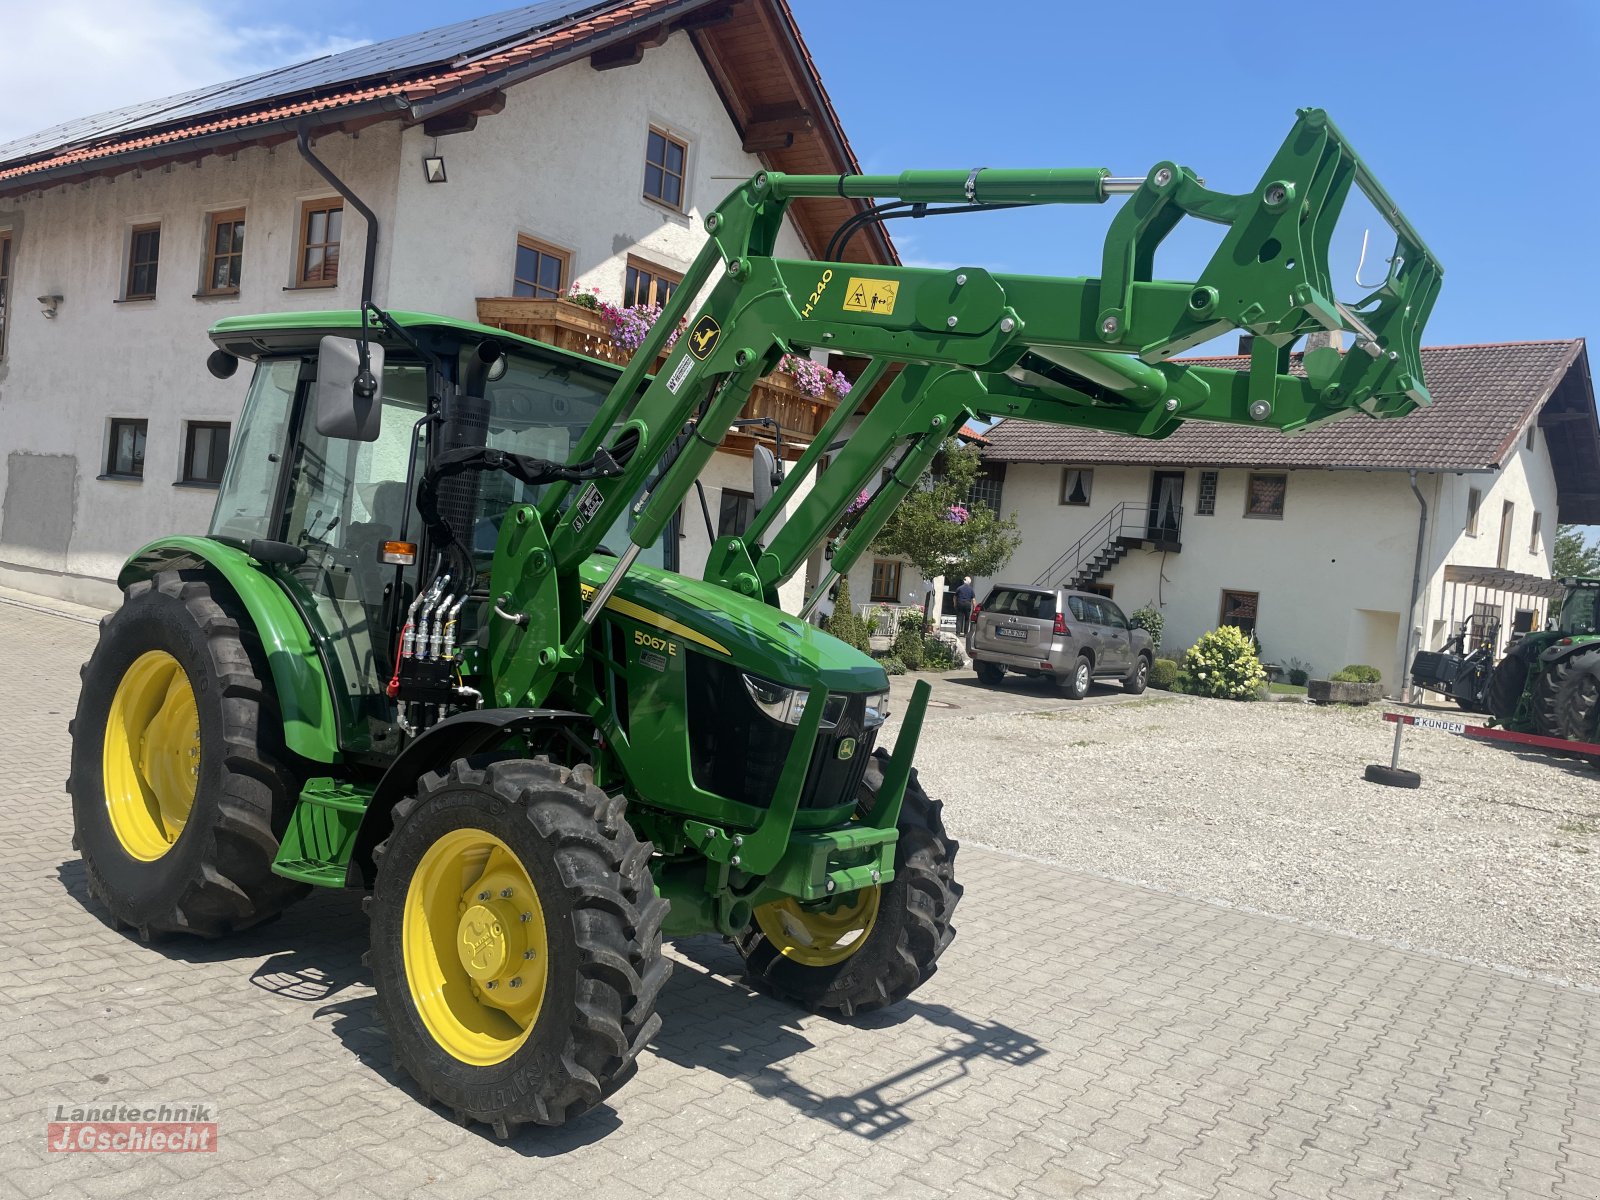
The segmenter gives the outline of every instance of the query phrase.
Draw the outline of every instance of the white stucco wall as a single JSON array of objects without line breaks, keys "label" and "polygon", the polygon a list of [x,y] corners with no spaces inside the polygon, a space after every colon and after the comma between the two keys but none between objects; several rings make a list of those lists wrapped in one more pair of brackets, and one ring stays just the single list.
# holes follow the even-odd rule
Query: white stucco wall
[{"label": "white stucco wall", "polygon": [[[1443,570],[1450,564],[1496,566],[1503,503],[1514,505],[1506,568],[1531,575],[1549,577],[1556,519],[1556,484],[1541,430],[1528,448],[1525,429],[1501,471],[1466,475],[1421,473],[1418,485],[1429,505],[1422,600],[1414,618],[1409,611],[1419,509],[1404,472],[1290,471],[1282,520],[1245,517],[1248,470],[1221,470],[1214,516],[1195,515],[1200,471],[1185,470],[1182,552],[1134,550],[1101,578],[1126,613],[1150,604],[1165,615],[1164,654],[1180,651],[1219,623],[1223,590],[1259,593],[1257,631],[1266,659],[1283,664],[1293,657],[1309,663],[1313,674],[1325,674],[1357,661],[1380,668],[1391,689],[1403,683],[1401,665],[1409,627],[1420,629],[1424,647],[1438,646],[1446,596]],[[1090,506],[1060,505],[1063,464],[1012,464],[1007,467],[1002,506],[1017,515],[1023,539],[1003,581],[1030,583],[1122,501],[1139,507],[1150,503],[1153,469],[1095,466]],[[1483,492],[1477,537],[1466,534],[1467,497],[1473,487]],[[1530,547],[1532,513],[1543,514],[1539,546]],[[1508,628],[1517,601],[1507,598],[1502,619]],[[980,597],[995,580],[981,580]]]},{"label": "white stucco wall", "polygon": [[[13,232],[12,320],[0,379],[5,455],[0,455],[0,496],[6,496],[11,455],[56,455],[46,464],[24,464],[0,541],[0,583],[105,605],[117,599],[112,580],[129,551],[163,533],[204,531],[215,492],[176,486],[187,420],[235,421],[249,372],[220,383],[205,370],[206,327],[224,316],[298,309],[351,308],[358,302],[364,228],[356,212],[345,210],[340,284],[334,289],[284,290],[292,280],[301,200],[333,194],[290,146],[281,146],[31,194],[0,202],[0,229]],[[317,151],[375,210],[384,227],[374,285],[379,303],[475,319],[477,297],[510,294],[518,234],[528,234],[572,252],[572,276],[620,299],[628,252],[681,271],[704,242],[702,219],[742,177],[757,172],[686,34],[680,32],[634,67],[597,73],[583,60],[508,90],[505,111],[482,118],[474,131],[436,139],[392,122],[318,140]],[[208,213],[237,207],[247,210],[241,294],[227,299],[198,298]],[[684,214],[642,198],[645,141],[650,124],[666,128],[689,144]],[[133,224],[162,222],[160,276],[155,300],[116,304],[126,266],[126,239]],[[102,480],[111,417],[143,417],[150,423],[142,482]],[[698,505],[691,502],[683,567],[692,573],[705,561]],[[747,488],[749,459],[718,455],[707,477]],[[424,183],[422,156],[443,154],[449,182]],[[31,297],[64,295],[57,319],[45,321]],[[807,254],[791,223],[780,237],[780,254]],[[786,606],[798,605],[803,577],[784,590]]]},{"label": "white stucco wall", "polygon": [[[0,582],[95,603],[115,599],[111,580],[129,551],[162,532],[203,532],[209,521],[214,492],[177,486],[187,420],[234,421],[248,381],[246,370],[227,382],[214,379],[203,365],[212,346],[203,332],[215,320],[242,313],[354,306],[359,296],[363,221],[347,211],[339,285],[291,291],[301,200],[334,194],[291,147],[243,148],[235,155],[88,182],[0,201],[0,227],[13,229],[13,312],[0,385],[7,462],[0,464],[0,494],[7,497],[6,541],[0,545]],[[399,129],[378,125],[354,137],[328,137],[317,144],[320,155],[357,187],[382,222],[393,215]],[[240,292],[235,298],[199,298],[208,213],[244,206],[247,223]],[[162,224],[157,292],[152,300],[119,302],[127,265],[127,241],[132,225]],[[149,422],[143,482],[102,480],[111,417],[145,418]],[[40,496],[8,490],[12,455],[69,456],[76,463],[76,486],[71,495]],[[70,505],[69,538],[30,536],[35,505]],[[47,293],[64,296],[55,319],[45,320],[33,298]]]},{"label": "white stucco wall", "polygon": [[[620,299],[629,253],[682,273],[706,240],[702,220],[741,180],[763,169],[758,157],[747,153],[687,34],[679,32],[633,67],[597,73],[582,61],[507,90],[504,112],[482,118],[474,132],[431,139],[417,126],[406,131],[401,149],[396,244],[406,247],[394,270],[390,303],[471,317],[477,297],[511,295],[517,236],[527,235],[571,253],[572,278]],[[678,213],[642,196],[647,134],[651,124],[670,132],[689,146],[684,213]],[[445,157],[449,183],[432,186],[424,181],[422,158],[431,152]],[[781,255],[807,254],[790,222],[777,244]]]}]

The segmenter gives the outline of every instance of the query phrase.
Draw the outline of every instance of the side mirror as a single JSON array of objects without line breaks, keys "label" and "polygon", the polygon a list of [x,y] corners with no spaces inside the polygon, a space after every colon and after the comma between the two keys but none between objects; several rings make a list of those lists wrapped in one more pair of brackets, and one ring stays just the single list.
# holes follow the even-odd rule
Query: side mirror
[{"label": "side mirror", "polygon": [[314,388],[315,427],[319,433],[327,437],[358,441],[375,441],[380,436],[381,388],[384,354],[381,346],[369,344],[369,370],[367,378],[361,379],[359,343],[353,339],[324,336],[319,345],[317,378]]},{"label": "side mirror", "polygon": [[752,490],[754,501],[754,511],[761,512],[774,495],[777,485],[782,482],[782,475],[775,454],[763,444],[756,442],[752,448]]}]

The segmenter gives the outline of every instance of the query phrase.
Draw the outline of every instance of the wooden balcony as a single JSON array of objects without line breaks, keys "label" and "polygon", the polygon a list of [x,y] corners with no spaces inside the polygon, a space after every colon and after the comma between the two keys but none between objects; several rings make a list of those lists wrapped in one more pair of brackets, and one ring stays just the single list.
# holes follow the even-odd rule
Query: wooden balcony
[{"label": "wooden balcony", "polygon": [[[627,364],[632,354],[613,343],[607,323],[598,312],[564,300],[515,297],[480,297],[477,301],[478,322],[563,349],[619,365]],[[770,417],[782,427],[784,458],[797,459],[837,407],[838,398],[830,388],[820,399],[803,393],[791,376],[777,371],[756,383],[741,414],[743,418]],[[748,456],[757,440],[772,447],[775,440],[770,429],[755,427],[728,433],[721,445],[727,451]],[[665,356],[652,367],[659,370]]]}]

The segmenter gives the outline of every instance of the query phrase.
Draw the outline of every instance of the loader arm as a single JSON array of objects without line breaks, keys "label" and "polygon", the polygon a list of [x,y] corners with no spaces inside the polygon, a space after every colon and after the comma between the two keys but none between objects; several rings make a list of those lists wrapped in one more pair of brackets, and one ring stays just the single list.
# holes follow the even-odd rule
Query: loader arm
[{"label": "loader arm", "polygon": [[[836,550],[834,570],[847,569],[960,423],[970,415],[1011,416],[1159,439],[1190,419],[1267,426],[1290,432],[1347,415],[1401,416],[1429,403],[1420,364],[1420,335],[1441,283],[1439,263],[1322,110],[1305,109],[1253,191],[1234,195],[1209,190],[1186,166],[1158,162],[1143,178],[1117,179],[1104,169],[922,171],[891,175],[755,175],[705,218],[710,238],[571,457],[583,462],[604,446],[624,468],[613,477],[550,486],[539,501],[539,526],[548,532],[548,554],[517,556],[514,567],[568,581],[630,505],[636,518],[628,546],[602,586],[562,598],[536,629],[501,628],[499,656],[512,654],[523,636],[550,648],[533,674],[533,703],[547,692],[556,672],[576,668],[587,631],[639,551],[661,535],[758,382],[787,353],[817,349],[866,357],[869,370],[744,537],[717,541],[706,578],[769,602],[886,462],[898,464]],[[1098,278],[996,274],[977,266],[946,270],[782,259],[772,253],[789,202],[817,196],[873,198],[879,215],[1045,204],[1095,204],[1126,197],[1106,236]],[[1333,229],[1351,188],[1359,186],[1394,229],[1397,248],[1383,281],[1352,305],[1335,300],[1327,257]],[[1197,281],[1154,280],[1155,249],[1185,215],[1228,227],[1221,244]],[[778,532],[766,535],[888,365],[904,367]],[[1173,361],[1173,357],[1230,329],[1255,335],[1248,370],[1232,370]],[[1349,354],[1328,346],[1306,354],[1301,375],[1288,372],[1290,347],[1319,329],[1354,338]],[[648,387],[645,371],[681,326],[682,335]],[[691,323],[691,306],[719,266],[722,273]]]}]

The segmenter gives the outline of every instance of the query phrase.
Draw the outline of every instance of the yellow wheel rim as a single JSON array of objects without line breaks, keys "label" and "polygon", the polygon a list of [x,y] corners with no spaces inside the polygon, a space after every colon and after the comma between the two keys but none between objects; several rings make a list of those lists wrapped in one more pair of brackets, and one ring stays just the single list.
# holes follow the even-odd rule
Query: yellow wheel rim
[{"label": "yellow wheel rim", "polygon": [[117,686],[108,716],[103,749],[103,789],[112,828],[126,853],[140,861],[153,861],[163,856],[177,840],[190,817],[201,765],[199,718],[193,689],[181,664],[169,653],[157,650],[144,653],[131,664]]},{"label": "yellow wheel rim", "polygon": [[880,887],[860,889],[852,899],[843,899],[831,910],[805,908],[790,897],[755,909],[755,919],[763,935],[785,957],[806,966],[825,967],[844,961],[863,947],[870,936],[879,911]]},{"label": "yellow wheel rim", "polygon": [[469,1065],[486,1066],[504,1061],[526,1042],[538,1018],[547,987],[548,945],[545,919],[536,890],[519,858],[502,840],[481,829],[463,828],[444,835],[428,848],[412,876],[404,902],[402,941],[405,972],[414,1005],[435,1042],[453,1057]]}]

